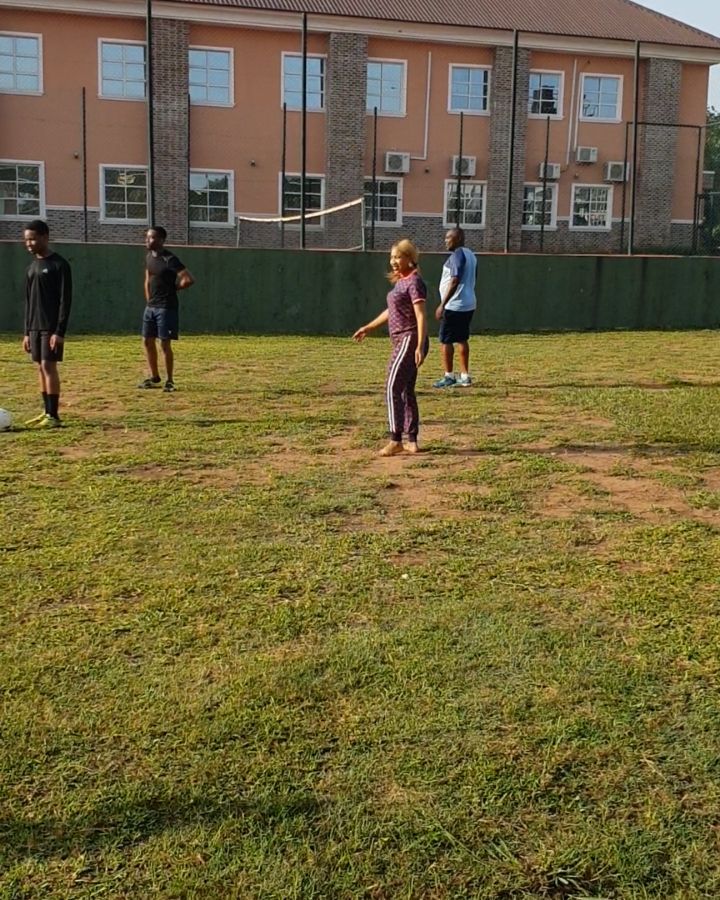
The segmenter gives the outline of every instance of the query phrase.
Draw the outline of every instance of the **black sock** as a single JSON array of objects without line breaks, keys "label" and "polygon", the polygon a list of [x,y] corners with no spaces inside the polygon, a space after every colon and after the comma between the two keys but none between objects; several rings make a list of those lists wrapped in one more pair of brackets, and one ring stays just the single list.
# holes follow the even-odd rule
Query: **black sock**
[{"label": "black sock", "polygon": [[59,400],[59,394],[47,394],[47,411],[50,416],[54,418],[59,418],[58,414]]},{"label": "black sock", "polygon": [[43,400],[44,410],[46,414],[49,413],[48,395],[46,392],[42,392],[42,396]]}]

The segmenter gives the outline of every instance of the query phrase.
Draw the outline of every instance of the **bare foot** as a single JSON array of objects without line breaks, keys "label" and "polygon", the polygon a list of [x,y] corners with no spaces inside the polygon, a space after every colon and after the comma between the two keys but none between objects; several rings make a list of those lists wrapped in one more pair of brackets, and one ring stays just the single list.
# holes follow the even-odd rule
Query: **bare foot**
[{"label": "bare foot", "polygon": [[400,454],[405,451],[401,442],[391,441],[379,451],[379,456],[387,457]]},{"label": "bare foot", "polygon": [[404,444],[404,450],[411,454],[416,454],[420,452],[420,449],[416,441],[409,441]]}]

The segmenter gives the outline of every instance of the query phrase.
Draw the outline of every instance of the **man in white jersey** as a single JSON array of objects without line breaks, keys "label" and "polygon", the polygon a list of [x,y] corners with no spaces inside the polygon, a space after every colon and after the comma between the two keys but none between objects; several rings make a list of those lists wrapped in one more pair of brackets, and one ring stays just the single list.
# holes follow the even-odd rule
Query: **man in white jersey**
[{"label": "man in white jersey", "polygon": [[[475,290],[477,260],[474,254],[464,246],[465,239],[464,230],[458,227],[449,230],[445,236],[445,245],[450,254],[444,264],[439,288],[440,302],[435,314],[440,323],[439,337],[444,373],[443,377],[434,383],[434,387],[469,386],[472,382],[469,372],[469,336],[470,324],[477,304]],[[454,345],[458,346],[459,365],[460,371],[456,377],[453,367]]]}]

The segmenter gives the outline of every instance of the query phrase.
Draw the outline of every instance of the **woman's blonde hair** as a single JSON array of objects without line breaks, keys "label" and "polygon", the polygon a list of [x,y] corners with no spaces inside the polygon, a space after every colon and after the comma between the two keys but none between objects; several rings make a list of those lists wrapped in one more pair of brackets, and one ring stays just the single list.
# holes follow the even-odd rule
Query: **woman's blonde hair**
[{"label": "woman's blonde hair", "polygon": [[[394,244],[391,248],[390,254],[396,253],[408,259],[413,270],[418,270],[419,254],[417,246],[409,239],[402,239]],[[392,271],[387,274],[388,280],[392,283],[397,282],[402,276]]]}]

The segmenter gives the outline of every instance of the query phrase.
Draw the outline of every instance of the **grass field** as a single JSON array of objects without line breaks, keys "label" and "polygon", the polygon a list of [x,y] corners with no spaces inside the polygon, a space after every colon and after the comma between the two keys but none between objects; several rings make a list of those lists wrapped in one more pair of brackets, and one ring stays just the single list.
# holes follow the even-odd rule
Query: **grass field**
[{"label": "grass field", "polygon": [[[382,394],[387,340],[188,337],[177,346],[177,395],[134,390],[143,373],[139,338],[74,338],[67,349],[63,430],[0,434],[0,636],[0,898],[255,898],[269,900],[452,898],[720,898],[720,339],[713,332],[474,338],[475,388],[437,392],[428,387],[439,371],[436,343],[421,378],[422,455],[382,460],[374,455],[385,439]],[[0,403],[22,420],[38,411],[36,380],[15,336],[0,339]]]}]

